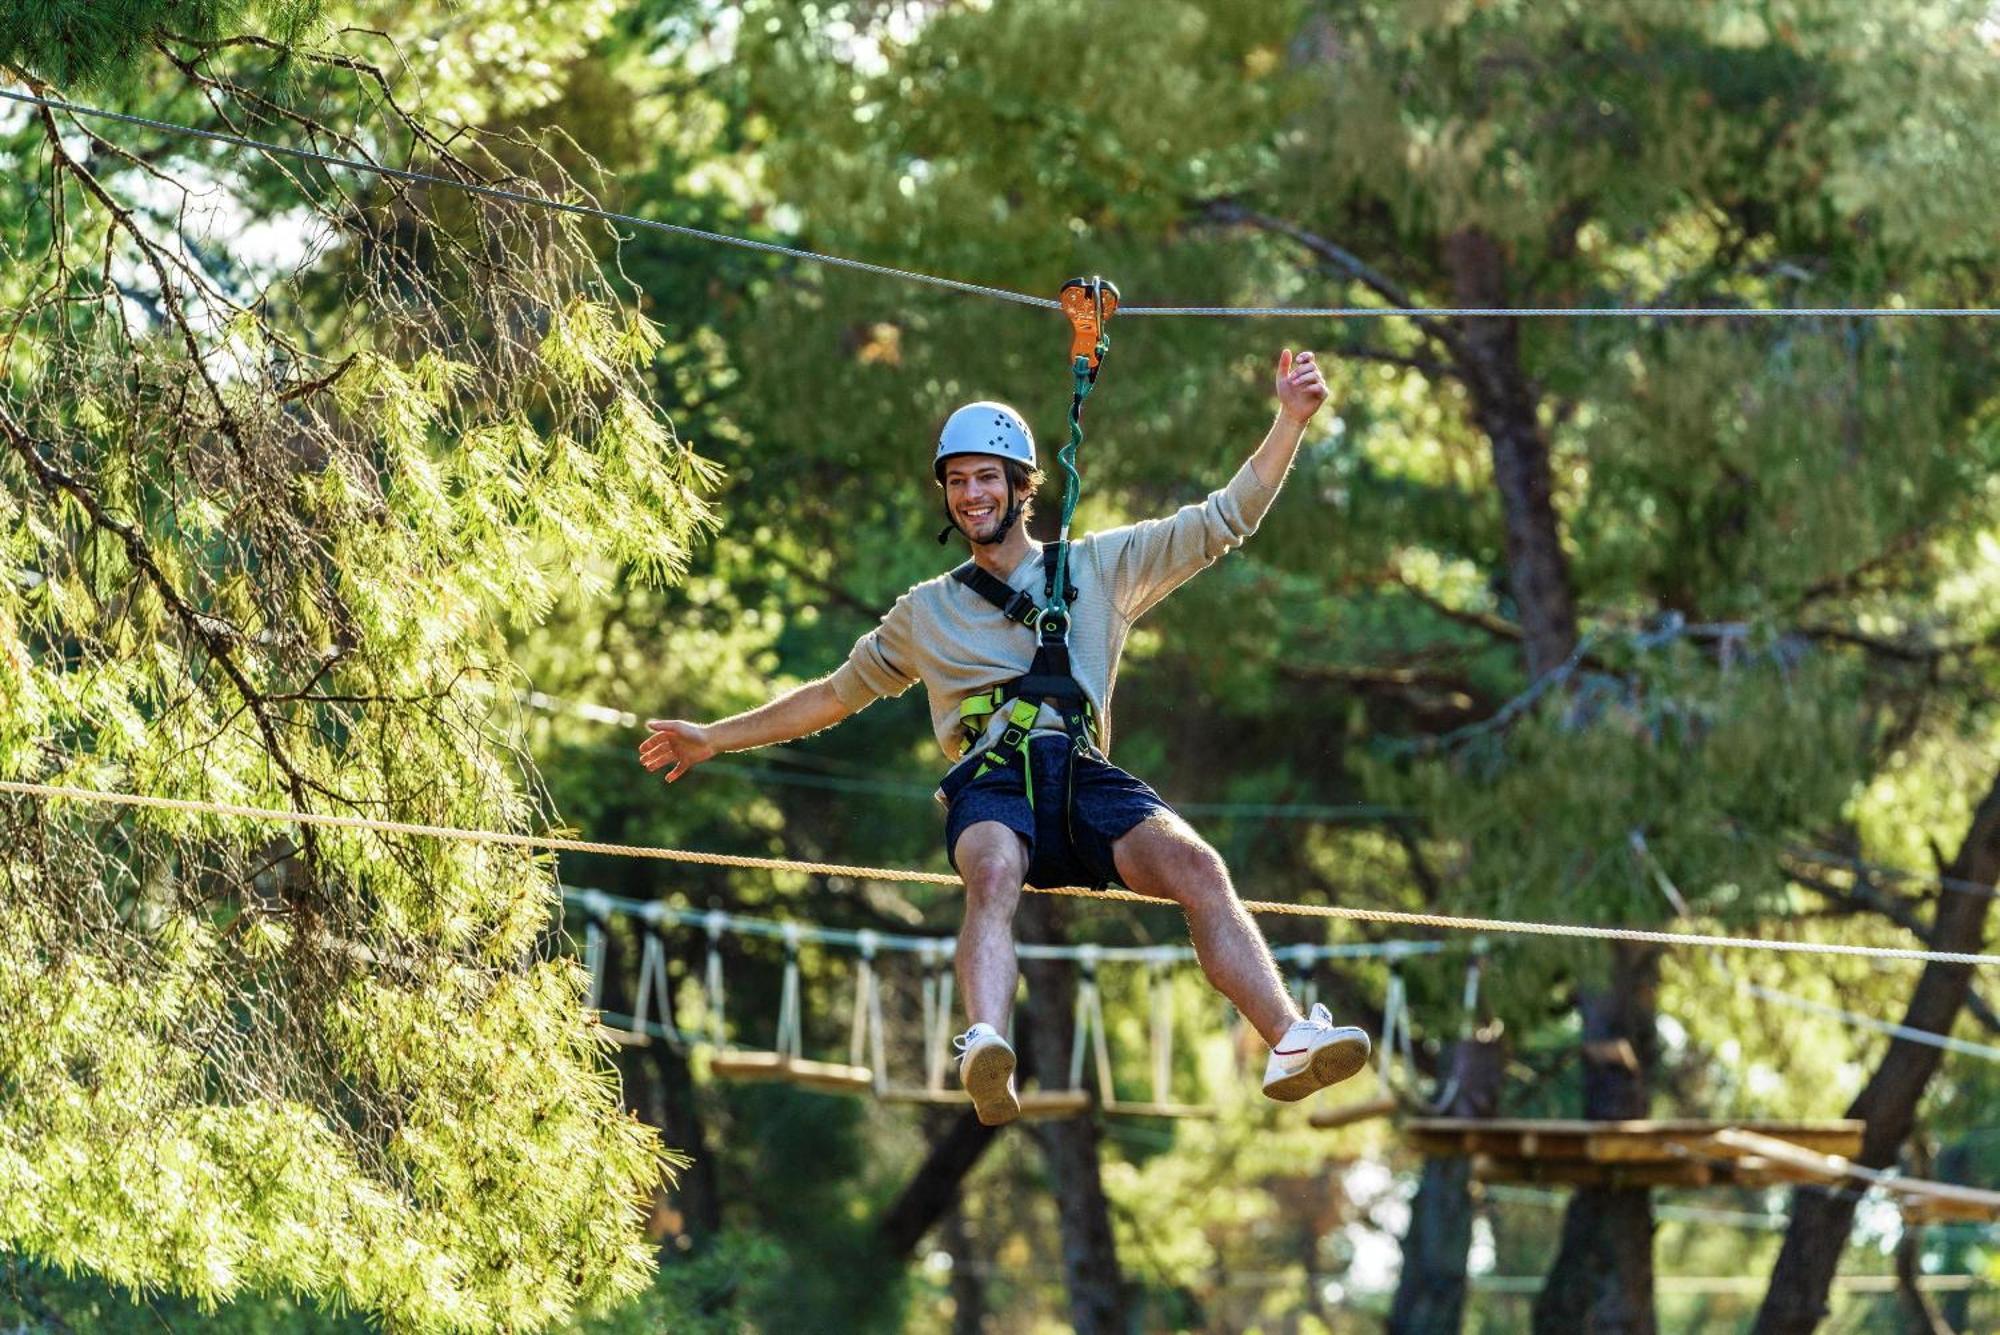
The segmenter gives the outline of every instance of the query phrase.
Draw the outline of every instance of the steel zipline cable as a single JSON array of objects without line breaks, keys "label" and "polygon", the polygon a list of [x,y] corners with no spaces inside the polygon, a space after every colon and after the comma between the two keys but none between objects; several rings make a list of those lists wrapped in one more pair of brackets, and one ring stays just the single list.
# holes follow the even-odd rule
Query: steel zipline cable
[{"label": "steel zipline cable", "polygon": [[[0,88],[0,99],[77,116],[104,120],[414,184],[432,185],[492,199],[892,278],[1036,308],[1060,310],[1059,301],[997,286],[975,283],[647,218],[501,186],[377,163],[38,95]],[[1780,307],[1597,306],[1576,307],[1262,306],[1121,305],[1119,316],[1358,319],[1415,318],[1847,318],[1892,319],[1928,317],[1992,318],[2000,315],[2000,308],[1887,306],[1853,307],[1784,306]]]},{"label": "steel zipline cable", "polygon": [[[526,848],[770,871],[792,871],[865,880],[959,886],[959,877],[951,874],[604,842],[557,836],[442,826],[15,781],[0,781],[0,794],[111,805]],[[2000,955],[1665,931],[1584,924],[1539,922],[1245,899],[1243,905],[1251,912],[1483,933],[1624,941],[1653,944],[1963,965],[1983,968],[2000,967]],[[1168,906],[1169,901],[1121,889],[1025,887],[1032,892],[1106,901]]]}]

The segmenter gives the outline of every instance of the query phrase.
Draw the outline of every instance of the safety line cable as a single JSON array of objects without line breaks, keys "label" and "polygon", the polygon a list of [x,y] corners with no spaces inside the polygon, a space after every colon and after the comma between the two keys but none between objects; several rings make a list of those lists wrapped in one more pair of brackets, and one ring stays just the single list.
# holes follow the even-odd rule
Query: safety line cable
[{"label": "safety line cable", "polygon": [[[1060,309],[1059,301],[1005,288],[955,279],[630,215],[593,206],[441,175],[358,160],[33,94],[0,89],[0,99],[81,116],[92,117],[406,182],[440,186],[506,202],[534,206],[625,225],[909,281],[1038,308]],[[1950,307],[1695,307],[1675,306],[1509,307],[1331,306],[1327,307],[1126,305],[1119,308],[1119,316],[1353,318],[1724,318],[1735,317],[1780,318],[1847,317],[1878,319],[1928,317],[2000,317],[2000,308]]]},{"label": "safety line cable", "polygon": [[[451,827],[11,781],[0,781],[0,793],[289,823],[530,848],[760,870],[791,871],[868,880],[958,886],[960,878],[949,874],[611,843],[554,836]],[[1496,919],[1367,908],[1245,900],[1242,905],[1252,912],[1501,934],[1611,940],[1684,947],[1692,946],[1987,967],[2000,966],[2000,956],[1970,953],[1625,928],[1599,925]],[[1119,889],[1024,887],[1031,892],[1095,900],[1161,905],[1173,902]]]},{"label": "safety line cable", "polygon": [[1740,986],[1747,994],[1770,1003],[1835,1020],[1849,1026],[1962,1055],[2000,1063],[2000,1047],[1966,1040],[1950,1035],[1883,1020],[1744,981]]},{"label": "safety line cable", "polygon": [[[562,898],[591,920],[620,916],[638,919],[656,930],[668,924],[765,939],[791,940],[870,953],[893,952],[948,957],[957,939],[949,935],[924,935],[868,929],[832,928],[813,923],[746,916],[719,910],[688,909],[658,900],[638,900],[584,887],[562,887]],[[1432,940],[1384,940],[1333,944],[1303,943],[1271,947],[1275,959],[1308,968],[1322,961],[1383,958],[1393,960],[1444,953],[1444,943]],[[1162,964],[1195,962],[1198,958],[1192,947],[1175,945],[1119,946],[1018,943],[1016,948],[1023,959]]]},{"label": "safety line cable", "polygon": [[440,186],[506,202],[527,205],[727,245],[933,285],[964,293],[1052,309],[1060,307],[1057,301],[1002,288],[972,283],[615,212],[597,207],[451,177],[336,156],[308,149],[270,143],[227,132],[189,126],[0,88],[0,98],[77,115],[94,117],[179,135],[195,137],[255,151],[280,155],[333,168],[343,168],[405,182]]}]

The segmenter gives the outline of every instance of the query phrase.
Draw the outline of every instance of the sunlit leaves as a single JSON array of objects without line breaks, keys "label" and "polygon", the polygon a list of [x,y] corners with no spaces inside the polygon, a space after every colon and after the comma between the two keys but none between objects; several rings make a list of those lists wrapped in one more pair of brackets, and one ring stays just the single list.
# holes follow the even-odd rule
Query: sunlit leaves
[{"label": "sunlit leaves", "polygon": [[[0,192],[8,234],[47,242],[7,252],[5,291],[20,294],[0,370],[0,773],[155,794],[502,831],[546,823],[494,708],[515,683],[501,629],[533,622],[579,577],[669,579],[706,528],[714,469],[677,436],[649,389],[666,336],[603,278],[594,242],[560,216],[268,171],[257,160],[176,146],[139,171],[112,153],[86,177],[31,126],[21,146],[42,165]],[[635,1211],[670,1166],[653,1133],[623,1114],[573,967],[537,959],[554,901],[548,860],[478,842],[291,827],[204,811],[132,812],[9,801],[0,1000],[20,1021],[0,1051],[9,1100],[0,1124],[0,1243],[53,1264],[214,1304],[255,1289],[286,1289],[408,1329],[536,1329],[644,1286],[653,1264]],[[177,26],[175,55],[199,65],[238,126],[281,137],[297,123],[260,114],[286,98],[362,141],[403,143],[469,179],[525,163],[558,194],[567,186],[532,144],[468,135],[456,157],[350,63],[381,35],[325,32],[275,75],[260,47],[199,47],[217,25],[198,13]],[[459,11],[420,5],[389,17],[442,111],[477,115],[540,105],[610,10],[593,2],[485,11],[463,31]],[[213,236],[172,211],[175,173],[191,193],[236,200]],[[267,191],[281,191],[298,237],[263,235],[236,257]],[[130,104],[185,91],[165,61],[133,67]],[[166,108],[181,120],[215,114],[199,97]]]}]

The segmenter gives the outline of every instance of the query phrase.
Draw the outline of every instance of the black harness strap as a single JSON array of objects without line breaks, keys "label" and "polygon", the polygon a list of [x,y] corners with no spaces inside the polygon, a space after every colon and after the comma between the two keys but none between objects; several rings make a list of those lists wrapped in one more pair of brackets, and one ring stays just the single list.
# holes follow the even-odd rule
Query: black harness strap
[{"label": "black harness strap", "polygon": [[969,561],[952,571],[952,577],[998,609],[1009,619],[1038,631],[1042,618],[1042,608],[1030,594],[1015,589],[974,562]]}]

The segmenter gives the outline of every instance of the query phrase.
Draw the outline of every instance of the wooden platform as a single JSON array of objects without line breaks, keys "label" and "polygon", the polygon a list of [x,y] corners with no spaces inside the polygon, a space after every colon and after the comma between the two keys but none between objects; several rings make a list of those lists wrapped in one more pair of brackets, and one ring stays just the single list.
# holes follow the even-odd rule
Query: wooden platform
[{"label": "wooden platform", "polygon": [[874,1092],[874,1073],[866,1067],[809,1060],[775,1052],[727,1050],[716,1052],[710,1059],[710,1070],[716,1078],[739,1081],[782,1081],[825,1092],[866,1095]]},{"label": "wooden platform", "polygon": [[1739,1122],[1707,1119],[1606,1121],[1426,1118],[1409,1120],[1404,1127],[1410,1146],[1428,1155],[1472,1156],[1475,1177],[1482,1181],[1644,1187],[1690,1187],[1840,1180],[1828,1176],[1827,1161],[1859,1153],[1864,1124],[1858,1120]]}]

